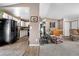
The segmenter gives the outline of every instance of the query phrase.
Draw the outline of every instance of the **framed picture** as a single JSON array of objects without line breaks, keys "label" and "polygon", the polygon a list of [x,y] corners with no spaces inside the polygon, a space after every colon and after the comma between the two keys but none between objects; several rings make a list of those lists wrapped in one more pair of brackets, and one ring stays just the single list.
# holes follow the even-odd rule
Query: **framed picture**
[{"label": "framed picture", "polygon": [[55,28],[55,22],[50,22],[50,28]]},{"label": "framed picture", "polygon": [[33,22],[38,22],[38,16],[31,16],[30,21]]}]

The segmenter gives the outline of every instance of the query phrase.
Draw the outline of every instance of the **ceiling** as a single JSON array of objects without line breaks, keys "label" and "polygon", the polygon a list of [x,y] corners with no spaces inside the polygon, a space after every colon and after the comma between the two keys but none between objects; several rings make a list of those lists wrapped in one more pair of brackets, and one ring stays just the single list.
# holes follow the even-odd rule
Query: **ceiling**
[{"label": "ceiling", "polygon": [[[59,19],[69,17],[75,18],[73,17],[79,17],[79,3],[40,3],[39,8],[39,16],[43,18],[46,17],[55,19]],[[8,4],[3,3],[5,4],[0,4],[0,8],[2,6],[6,6],[15,5],[15,7],[11,6],[13,7],[5,7],[4,9],[15,15],[24,19],[29,19],[30,17],[30,10],[31,8],[36,9],[34,8],[33,7],[33,6],[37,5],[34,3],[30,4],[32,3],[28,4],[27,3],[23,6],[27,6],[25,7],[22,6],[23,7],[17,7],[16,8],[16,3],[15,3],[10,4],[12,3]],[[19,6],[20,5],[21,6],[21,4],[17,4]],[[30,7],[31,5],[32,7]],[[36,5],[34,5],[34,4],[35,4]]]},{"label": "ceiling", "polygon": [[[17,17],[21,17],[19,18],[27,20],[30,18],[30,7],[16,7],[16,5],[20,4],[18,3],[0,3],[0,5],[1,9],[2,9],[13,15]],[[13,6],[11,5],[15,5],[14,7],[10,7],[8,6]]]},{"label": "ceiling", "polygon": [[72,17],[70,16],[75,17],[77,17],[75,16],[79,17],[79,3],[41,3],[40,6],[40,11],[39,12],[41,17],[46,17],[59,19],[65,17]]},{"label": "ceiling", "polygon": [[30,17],[30,8],[28,7],[6,7],[2,8],[4,9],[8,12],[12,13],[14,15],[23,19],[28,20]]},{"label": "ceiling", "polygon": [[15,3],[0,3],[0,7],[12,5],[17,4]]}]

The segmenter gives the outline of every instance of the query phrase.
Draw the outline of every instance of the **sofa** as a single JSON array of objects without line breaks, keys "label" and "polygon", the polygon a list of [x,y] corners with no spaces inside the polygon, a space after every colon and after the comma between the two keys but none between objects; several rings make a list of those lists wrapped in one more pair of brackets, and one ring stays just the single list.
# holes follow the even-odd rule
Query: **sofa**
[{"label": "sofa", "polygon": [[79,29],[70,29],[70,39],[73,41],[79,40]]}]

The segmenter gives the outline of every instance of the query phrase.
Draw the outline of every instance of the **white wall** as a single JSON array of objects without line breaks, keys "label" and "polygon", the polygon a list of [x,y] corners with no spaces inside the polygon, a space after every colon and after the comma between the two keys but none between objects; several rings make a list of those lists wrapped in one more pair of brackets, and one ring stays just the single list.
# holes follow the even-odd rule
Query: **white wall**
[{"label": "white wall", "polygon": [[[39,45],[40,33],[40,28],[39,23],[40,25],[39,21],[35,23],[34,22],[30,22],[30,33],[29,40],[30,46],[38,46]],[[32,4],[31,6],[31,10],[30,15],[33,16],[39,16],[39,4]],[[39,20],[39,19],[38,18],[38,20]]]},{"label": "white wall", "polygon": [[40,3],[39,10],[39,15],[42,17],[46,17],[50,7],[50,3]]},{"label": "white wall", "polygon": [[30,23],[30,37],[29,38],[30,46],[38,46],[39,44],[40,35],[40,31],[39,22],[35,23]]},{"label": "white wall", "polygon": [[69,22],[65,21],[67,19],[64,19],[63,22],[63,32],[64,36],[69,36],[70,35],[69,28],[70,30],[70,26]]},{"label": "white wall", "polygon": [[78,28],[77,25],[78,21],[74,21],[73,23],[72,21],[72,29],[77,29]]},{"label": "white wall", "polygon": [[20,38],[26,36],[27,36],[27,30],[20,30]]}]

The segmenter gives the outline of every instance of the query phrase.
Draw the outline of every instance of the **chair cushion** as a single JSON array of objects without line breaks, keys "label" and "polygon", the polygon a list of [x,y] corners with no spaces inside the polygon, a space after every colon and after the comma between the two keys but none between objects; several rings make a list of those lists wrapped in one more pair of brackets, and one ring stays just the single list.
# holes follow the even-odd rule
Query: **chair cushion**
[{"label": "chair cushion", "polygon": [[54,30],[53,28],[53,35],[58,36],[60,36],[60,29],[55,28]]},{"label": "chair cushion", "polygon": [[77,30],[78,29],[71,29],[70,32],[71,34],[78,35],[79,34]]}]

